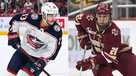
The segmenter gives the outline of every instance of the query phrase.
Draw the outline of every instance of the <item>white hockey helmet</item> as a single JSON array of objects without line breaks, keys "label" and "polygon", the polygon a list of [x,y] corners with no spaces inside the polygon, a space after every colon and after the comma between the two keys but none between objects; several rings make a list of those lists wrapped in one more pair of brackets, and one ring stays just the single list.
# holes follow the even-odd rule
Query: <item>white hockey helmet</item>
[{"label": "white hockey helmet", "polygon": [[54,15],[54,17],[59,16],[59,10],[57,6],[52,2],[47,2],[43,4],[42,5],[41,10],[41,14],[46,17],[47,17],[49,13],[49,15]]}]

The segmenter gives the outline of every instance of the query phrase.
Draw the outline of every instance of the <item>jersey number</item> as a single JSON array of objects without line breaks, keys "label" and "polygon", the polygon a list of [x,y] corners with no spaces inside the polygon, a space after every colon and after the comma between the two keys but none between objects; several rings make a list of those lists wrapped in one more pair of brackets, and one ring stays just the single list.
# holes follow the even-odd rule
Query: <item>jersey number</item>
[{"label": "jersey number", "polygon": [[23,21],[27,19],[28,14],[24,14],[20,17],[20,21],[21,20]]},{"label": "jersey number", "polygon": [[112,49],[110,51],[110,55],[116,56],[117,54],[118,48],[112,47]]}]

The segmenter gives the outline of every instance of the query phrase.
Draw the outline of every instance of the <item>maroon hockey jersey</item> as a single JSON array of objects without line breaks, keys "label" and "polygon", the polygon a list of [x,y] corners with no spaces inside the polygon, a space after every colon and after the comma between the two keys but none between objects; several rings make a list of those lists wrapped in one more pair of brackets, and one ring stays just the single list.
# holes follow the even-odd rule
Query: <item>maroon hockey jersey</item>
[{"label": "maroon hockey jersey", "polygon": [[75,19],[76,25],[76,27],[78,31],[78,37],[80,44],[81,48],[85,49],[86,46],[86,49],[90,49],[93,48],[93,52],[97,55],[101,55],[98,58],[98,62],[99,60],[101,64],[102,63],[106,61],[106,63],[109,59],[111,62],[116,61],[117,55],[118,55],[122,52],[124,52],[129,50],[131,49],[127,46],[129,45],[123,44],[121,42],[121,34],[120,30],[114,22],[111,22],[105,29],[101,31],[101,30],[98,26],[96,22],[96,19],[94,15],[92,14],[88,14],[88,13],[86,14],[81,14],[77,15]]}]

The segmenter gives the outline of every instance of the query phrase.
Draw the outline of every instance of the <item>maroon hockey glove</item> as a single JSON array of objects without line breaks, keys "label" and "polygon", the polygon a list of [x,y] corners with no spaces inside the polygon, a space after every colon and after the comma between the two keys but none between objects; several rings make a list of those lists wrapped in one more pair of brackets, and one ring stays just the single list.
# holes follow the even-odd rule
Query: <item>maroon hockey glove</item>
[{"label": "maroon hockey glove", "polygon": [[86,71],[86,70],[95,68],[95,63],[94,59],[93,59],[89,57],[90,58],[84,59],[82,60],[77,62],[76,69],[79,70]]}]

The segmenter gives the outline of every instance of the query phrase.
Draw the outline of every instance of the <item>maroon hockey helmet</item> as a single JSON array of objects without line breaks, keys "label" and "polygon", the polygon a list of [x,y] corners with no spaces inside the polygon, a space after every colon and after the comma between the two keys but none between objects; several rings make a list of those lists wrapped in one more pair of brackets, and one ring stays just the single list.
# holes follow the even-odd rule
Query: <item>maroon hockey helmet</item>
[{"label": "maroon hockey helmet", "polygon": [[111,10],[110,4],[106,3],[99,3],[96,8],[96,14],[111,14],[112,8]]}]

